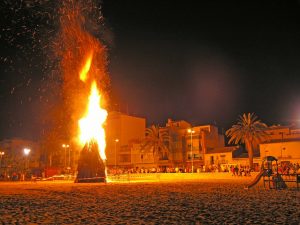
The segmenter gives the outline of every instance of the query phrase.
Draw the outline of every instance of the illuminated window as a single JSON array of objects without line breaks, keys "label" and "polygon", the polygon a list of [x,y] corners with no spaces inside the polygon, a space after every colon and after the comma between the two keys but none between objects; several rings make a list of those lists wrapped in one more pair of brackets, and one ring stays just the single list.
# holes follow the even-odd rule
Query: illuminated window
[{"label": "illuminated window", "polygon": [[201,161],[202,157],[199,155],[201,154],[194,154],[194,159],[200,159]]}]

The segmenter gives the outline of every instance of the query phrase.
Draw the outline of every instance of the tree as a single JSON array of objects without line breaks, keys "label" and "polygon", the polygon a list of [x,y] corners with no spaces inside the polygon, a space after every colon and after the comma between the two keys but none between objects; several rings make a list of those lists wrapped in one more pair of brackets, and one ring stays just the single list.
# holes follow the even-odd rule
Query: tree
[{"label": "tree", "polygon": [[233,125],[231,128],[226,131],[226,136],[230,138],[229,143],[233,143],[236,144],[240,143],[244,143],[246,148],[248,152],[249,162],[250,167],[253,168],[253,145],[261,142],[267,138],[267,132],[266,134],[267,125],[261,122],[258,118],[254,113],[250,113],[246,114],[244,113],[243,115],[238,118],[237,124]]},{"label": "tree", "polygon": [[168,154],[168,147],[166,146],[166,142],[169,142],[169,135],[167,131],[161,131],[157,125],[152,125],[152,126],[146,129],[146,136],[142,144],[142,151],[146,150],[147,151],[152,150],[153,155],[155,160],[158,160],[160,155],[163,156]]}]

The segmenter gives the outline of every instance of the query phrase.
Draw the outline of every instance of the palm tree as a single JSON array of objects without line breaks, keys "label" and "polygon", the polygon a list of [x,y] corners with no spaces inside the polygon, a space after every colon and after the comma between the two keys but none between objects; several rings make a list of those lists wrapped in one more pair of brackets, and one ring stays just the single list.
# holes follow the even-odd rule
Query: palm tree
[{"label": "palm tree", "polygon": [[226,136],[230,138],[229,143],[233,143],[236,144],[240,143],[244,143],[248,152],[249,160],[249,164],[252,169],[253,167],[253,145],[261,142],[267,138],[267,132],[266,134],[267,125],[261,122],[258,118],[254,113],[250,113],[246,114],[244,113],[243,115],[238,118],[237,124],[233,125],[231,128],[226,131]]},{"label": "palm tree", "polygon": [[166,142],[168,142],[170,138],[169,139],[169,135],[167,131],[163,131],[158,128],[160,127],[156,125],[152,125],[152,126],[146,129],[146,136],[142,144],[142,151],[146,150],[147,151],[152,150],[153,155],[155,160],[158,160],[160,155],[164,155],[168,154],[168,147],[166,146]]}]

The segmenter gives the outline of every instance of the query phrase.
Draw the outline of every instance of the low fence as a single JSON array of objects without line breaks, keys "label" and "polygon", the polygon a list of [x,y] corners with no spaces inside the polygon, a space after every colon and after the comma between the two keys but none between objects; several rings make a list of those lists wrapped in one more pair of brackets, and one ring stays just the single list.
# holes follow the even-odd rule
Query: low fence
[{"label": "low fence", "polygon": [[235,179],[241,177],[239,178],[248,179],[254,179],[257,174],[258,173],[251,173],[251,176],[244,177],[238,176],[233,176],[232,173],[224,172],[219,172],[217,173],[149,173],[131,174],[109,175],[108,177],[108,181],[111,182],[156,182],[163,181],[161,182],[192,181],[208,180],[223,179]]}]

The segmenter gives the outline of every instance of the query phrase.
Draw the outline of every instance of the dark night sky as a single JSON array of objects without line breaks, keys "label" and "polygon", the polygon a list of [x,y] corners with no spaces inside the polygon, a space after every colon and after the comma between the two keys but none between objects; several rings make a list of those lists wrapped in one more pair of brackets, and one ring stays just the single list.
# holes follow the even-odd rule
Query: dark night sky
[{"label": "dark night sky", "polygon": [[[120,103],[121,110],[130,114],[145,117],[149,124],[154,123],[164,124],[168,118],[187,120],[195,125],[201,124],[214,123],[226,129],[234,123],[238,115],[244,112],[255,112],[261,120],[269,125],[281,123],[291,123],[300,118],[300,2],[294,1],[232,1],[184,1],[142,1],[104,0],[102,5],[106,28],[103,37],[109,45],[109,70],[111,75],[113,104]],[[0,138],[18,136],[35,140],[40,134],[42,127],[40,118],[48,99],[45,95],[49,92],[44,86],[48,71],[42,63],[36,63],[40,59],[48,58],[46,53],[36,46],[36,54],[32,51],[40,37],[42,43],[46,43],[51,34],[46,32],[50,28],[38,29],[39,38],[29,39],[38,24],[45,24],[45,21],[36,18],[30,9],[21,7],[17,13],[10,12],[7,3],[1,3],[1,11],[5,16],[1,18],[0,59],[1,64],[0,93]],[[22,25],[26,26],[28,33],[18,36],[19,29],[7,29],[15,26],[14,19],[22,32]]]}]

